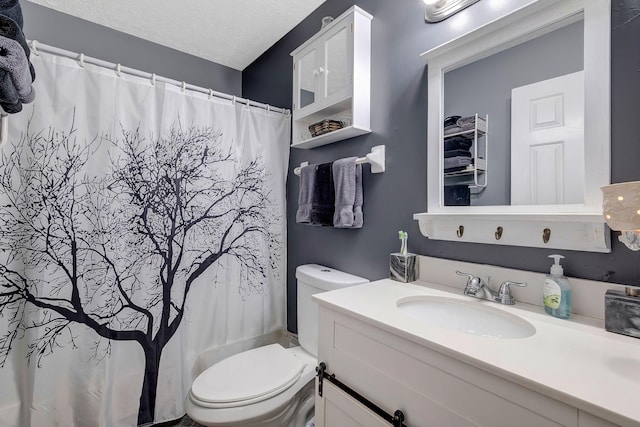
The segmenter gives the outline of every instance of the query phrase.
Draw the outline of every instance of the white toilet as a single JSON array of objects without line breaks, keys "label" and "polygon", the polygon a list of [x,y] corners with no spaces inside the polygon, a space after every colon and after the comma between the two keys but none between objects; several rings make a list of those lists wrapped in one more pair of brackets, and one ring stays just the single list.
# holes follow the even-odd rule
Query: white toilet
[{"label": "white toilet", "polygon": [[313,294],[369,282],[366,279],[315,264],[301,265],[296,269],[297,287],[297,311],[299,347],[284,348],[278,344],[264,346],[237,354],[215,364],[198,376],[192,386],[186,402],[187,413],[194,421],[209,427],[253,426],[272,427],[302,427],[313,416],[315,368],[317,364],[317,330],[318,308],[311,298]]}]

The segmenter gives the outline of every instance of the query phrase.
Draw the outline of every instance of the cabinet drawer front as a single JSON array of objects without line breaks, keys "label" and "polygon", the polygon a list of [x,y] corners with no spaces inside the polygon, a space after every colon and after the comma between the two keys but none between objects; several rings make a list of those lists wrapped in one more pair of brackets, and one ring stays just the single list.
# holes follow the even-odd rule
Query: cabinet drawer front
[{"label": "cabinet drawer front", "polygon": [[390,425],[355,399],[326,380],[323,384],[323,397],[319,397],[316,393],[316,423],[317,427],[390,427]]},{"label": "cabinet drawer front", "polygon": [[[575,427],[577,423],[577,410],[541,395],[423,347],[412,348],[410,352],[399,345],[402,340],[385,332],[349,319],[345,322],[341,319],[330,322],[333,335],[329,369],[347,384],[353,384],[354,388],[387,411],[395,407],[404,410],[407,424],[412,427],[429,426],[485,426],[489,427],[515,425],[521,427],[568,426]],[[523,401],[530,407],[550,409],[551,417],[547,411],[537,413],[522,406]],[[469,369],[473,371],[472,382],[466,379]],[[519,404],[509,399],[511,394],[519,398]],[[367,385],[367,390],[359,390],[356,385]],[[504,390],[495,393],[496,384]],[[444,365],[440,363],[442,358],[448,359]],[[385,338],[396,339],[390,344]],[[464,371],[464,376],[460,374],[459,369]]]}]

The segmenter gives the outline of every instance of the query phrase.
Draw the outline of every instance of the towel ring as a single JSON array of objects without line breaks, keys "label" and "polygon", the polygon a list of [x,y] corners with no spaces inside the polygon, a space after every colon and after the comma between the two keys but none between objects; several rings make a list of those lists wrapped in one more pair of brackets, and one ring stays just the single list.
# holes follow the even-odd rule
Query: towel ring
[{"label": "towel ring", "polygon": [[80,53],[79,56],[78,62],[79,62],[80,67],[84,68],[85,64],[84,59],[84,53]]},{"label": "towel ring", "polygon": [[40,54],[37,48],[37,40],[33,39],[31,43],[31,49],[33,53],[37,56],[41,55]]},{"label": "towel ring", "polygon": [[154,73],[153,72],[150,78],[151,84],[153,86],[155,86],[156,82],[156,74]]},{"label": "towel ring", "polygon": [[186,89],[186,82],[184,81],[182,81],[181,88],[182,93],[184,93]]},{"label": "towel ring", "polygon": [[118,76],[116,77],[121,77],[121,65],[122,64],[118,63],[115,68],[115,74]]}]

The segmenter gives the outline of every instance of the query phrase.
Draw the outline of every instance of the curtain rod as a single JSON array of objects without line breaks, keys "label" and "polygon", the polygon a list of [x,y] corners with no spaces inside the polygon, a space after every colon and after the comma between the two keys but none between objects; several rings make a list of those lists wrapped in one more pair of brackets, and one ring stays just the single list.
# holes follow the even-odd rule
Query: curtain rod
[{"label": "curtain rod", "polygon": [[189,90],[228,100],[245,104],[249,107],[254,107],[281,114],[290,115],[290,110],[272,106],[243,98],[215,91],[211,89],[189,84],[185,82],[172,79],[166,77],[158,76],[154,73],[150,73],[127,67],[117,64],[84,55],[84,53],[77,53],[41,43],[36,40],[31,40],[29,43],[32,53],[38,56],[42,52],[59,56],[67,57],[77,61],[82,68],[87,63],[112,70],[119,76],[124,73],[138,77],[149,79],[152,85],[159,81],[174,85],[180,87],[183,91]]}]

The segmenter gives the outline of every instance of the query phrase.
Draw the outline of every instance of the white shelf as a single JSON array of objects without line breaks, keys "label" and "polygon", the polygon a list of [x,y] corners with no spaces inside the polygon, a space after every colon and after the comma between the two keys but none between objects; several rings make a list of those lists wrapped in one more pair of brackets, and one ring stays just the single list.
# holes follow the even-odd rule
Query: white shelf
[{"label": "white shelf", "polygon": [[370,129],[353,126],[349,126],[344,128],[302,141],[295,143],[291,145],[292,148],[309,149],[354,137],[365,134],[370,133]]},{"label": "white shelf", "polygon": [[466,169],[458,171],[452,172],[445,172],[444,175],[446,177],[453,177],[471,175],[475,174],[477,172],[482,173],[486,172],[486,164],[485,159],[481,158],[474,160],[478,163],[477,167],[473,165],[469,165]]},{"label": "white shelf", "polygon": [[[553,214],[541,213],[508,212],[468,213],[445,212],[439,213],[415,213],[413,218],[418,221],[421,234],[429,239],[451,241],[558,249],[585,251],[607,253],[611,251],[608,231],[602,213],[582,213],[578,212]],[[550,230],[550,237],[546,243],[543,238],[545,228]],[[503,232],[499,240],[496,236],[497,227],[503,227]],[[465,227],[461,237],[458,232],[460,226]]]}]

